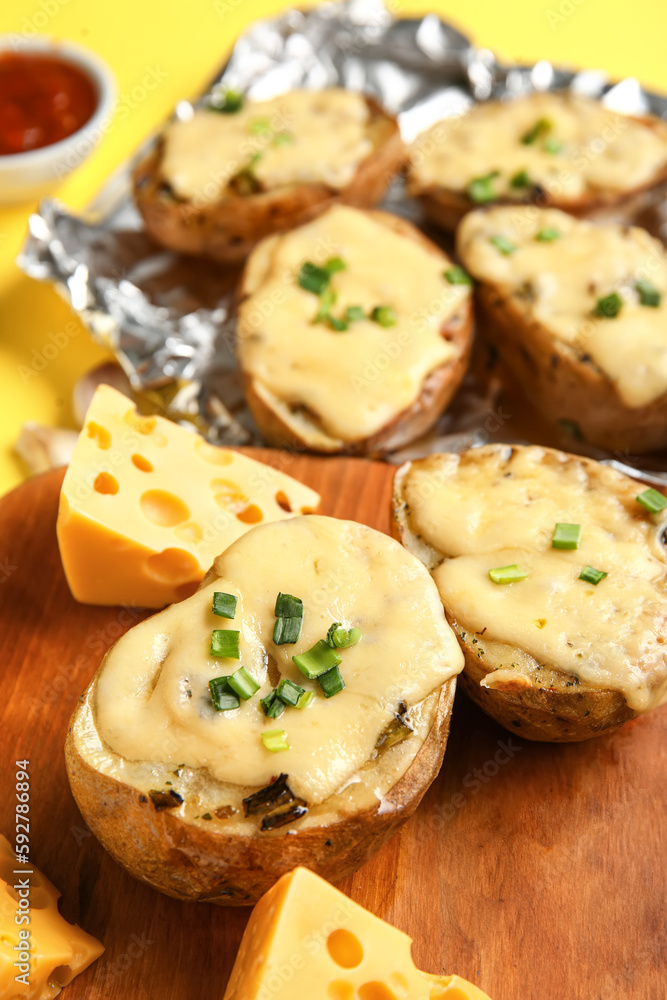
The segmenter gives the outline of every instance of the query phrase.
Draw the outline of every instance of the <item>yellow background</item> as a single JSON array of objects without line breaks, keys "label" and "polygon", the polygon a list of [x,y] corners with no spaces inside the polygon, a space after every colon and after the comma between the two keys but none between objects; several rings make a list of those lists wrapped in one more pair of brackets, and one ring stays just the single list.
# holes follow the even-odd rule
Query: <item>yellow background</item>
[{"label": "yellow background", "polygon": [[[221,63],[238,33],[253,20],[294,5],[275,0],[9,0],[4,0],[0,17],[0,33],[43,34],[70,39],[93,49],[109,63],[117,78],[121,108],[99,149],[58,189],[57,196],[74,209],[85,207],[110,173],[155,129],[181,97],[197,94]],[[649,87],[667,92],[665,41],[667,34],[667,4],[649,0],[472,0],[434,0],[431,4],[397,0],[396,9],[404,15],[435,11],[454,22],[479,45],[489,47],[509,59],[532,61],[545,57],[561,64],[605,69],[611,77],[637,76]],[[14,263],[33,205],[0,210],[0,493],[19,483],[25,472],[10,450],[24,420],[71,426],[70,391],[78,376],[106,355],[94,344],[53,289],[21,275]],[[42,350],[55,341],[59,352],[40,372]],[[160,81],[149,90],[141,84],[149,73]]]}]

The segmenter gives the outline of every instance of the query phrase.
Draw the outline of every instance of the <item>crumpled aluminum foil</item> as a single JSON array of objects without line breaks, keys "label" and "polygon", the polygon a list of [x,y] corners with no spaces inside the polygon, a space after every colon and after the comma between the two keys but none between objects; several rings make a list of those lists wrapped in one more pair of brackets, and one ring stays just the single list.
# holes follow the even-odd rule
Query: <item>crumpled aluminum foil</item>
[{"label": "crumpled aluminum foil", "polygon": [[[172,419],[193,424],[213,442],[236,445],[261,442],[239,388],[233,351],[234,327],[231,311],[237,269],[181,256],[157,246],[145,236],[131,196],[130,171],[155,140],[151,138],[131,161],[108,182],[83,217],[74,216],[54,199],[45,200],[30,220],[29,235],[17,263],[29,276],[54,283],[100,343],[114,352],[139,397],[146,397]],[[596,71],[567,72],[542,61],[532,66],[501,66],[490,51],[475,49],[465,36],[432,13],[420,19],[396,19],[380,0],[350,0],[323,4],[305,13],[293,9],[271,20],[257,22],[237,40],[228,63],[200,101],[222,87],[242,90],[255,99],[265,99],[295,87],[343,86],[373,94],[398,120],[407,143],[440,118],[460,114],[475,101],[563,87],[598,98],[619,112],[667,115],[667,99],[644,90],[634,78],[610,86],[604,73]],[[468,376],[453,404],[432,433],[392,459],[467,446],[487,440],[508,438],[493,386],[482,395],[473,376]],[[383,207],[420,223],[420,213],[399,179],[393,184]],[[174,110],[177,116],[187,114],[191,106],[185,101]],[[429,230],[429,235],[446,245],[441,236]]]}]

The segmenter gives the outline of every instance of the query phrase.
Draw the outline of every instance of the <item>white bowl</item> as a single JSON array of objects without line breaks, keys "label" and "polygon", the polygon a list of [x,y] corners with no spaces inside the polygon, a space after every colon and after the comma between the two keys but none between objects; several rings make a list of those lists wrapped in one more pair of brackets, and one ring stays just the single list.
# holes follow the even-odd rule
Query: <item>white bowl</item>
[{"label": "white bowl", "polygon": [[96,110],[88,121],[69,137],[47,146],[21,153],[0,155],[0,205],[31,201],[51,192],[67,175],[85,160],[108,130],[111,116],[116,100],[116,86],[114,77],[105,63],[94,53],[75,44],[42,37],[20,40],[17,45],[16,36],[0,35],[0,52],[36,53],[56,56],[72,64],[84,72],[94,84],[98,99]]}]

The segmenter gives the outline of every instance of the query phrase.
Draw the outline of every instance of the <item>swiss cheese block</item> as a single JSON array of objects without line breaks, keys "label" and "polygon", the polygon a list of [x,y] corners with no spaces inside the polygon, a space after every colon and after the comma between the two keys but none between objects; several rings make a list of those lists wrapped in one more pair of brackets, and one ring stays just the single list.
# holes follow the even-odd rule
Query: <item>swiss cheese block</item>
[{"label": "swiss cheese block", "polygon": [[223,1000],[294,1000],[300,998],[311,1000],[482,1000],[490,1000],[480,989],[456,976],[440,977],[423,973],[416,968],[410,954],[411,938],[370,913],[308,869],[297,868],[281,878],[256,906],[247,925]]},{"label": "swiss cheese block", "polygon": [[320,503],[318,494],[285,474],[231,450],[212,445],[169,420],[157,416],[141,417],[128,397],[103,384],[95,393],[62,485],[57,530],[63,566],[73,597],[82,602],[103,605],[125,604],[158,608],[192,594],[216,556],[254,525],[282,519],[314,509]]},{"label": "swiss cheese block", "polygon": [[0,834],[0,997],[4,1000],[49,1000],[59,994],[62,988],[100,956],[104,950],[103,945],[76,925],[70,925],[59,913],[57,903],[60,893],[33,865],[19,863],[7,839]]}]

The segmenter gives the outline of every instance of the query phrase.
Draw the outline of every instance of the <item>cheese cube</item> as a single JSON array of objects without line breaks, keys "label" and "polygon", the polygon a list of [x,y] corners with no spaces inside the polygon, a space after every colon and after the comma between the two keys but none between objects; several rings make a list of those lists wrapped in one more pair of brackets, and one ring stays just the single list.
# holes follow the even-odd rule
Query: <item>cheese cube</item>
[{"label": "cheese cube", "polygon": [[254,525],[313,510],[319,503],[319,494],[286,475],[237,452],[211,444],[169,420],[155,416],[140,416],[127,396],[103,384],[94,395],[62,485],[57,531],[62,563],[73,596],[81,602],[102,605],[126,604],[156,609],[191,595],[218,554]]},{"label": "cheese cube", "polygon": [[418,971],[411,958],[411,939],[361,907],[320,877],[305,868],[297,868],[281,878],[258,902],[247,925],[223,1000],[293,1000],[301,997],[316,1000],[490,1000],[481,990],[456,976],[438,977]]},{"label": "cheese cube", "polygon": [[104,950],[103,945],[76,925],[71,925],[59,914],[57,901],[61,893],[31,864],[25,865],[17,861],[8,840],[0,834],[0,996],[6,1000],[49,1000],[59,994],[62,988],[100,956]]}]

